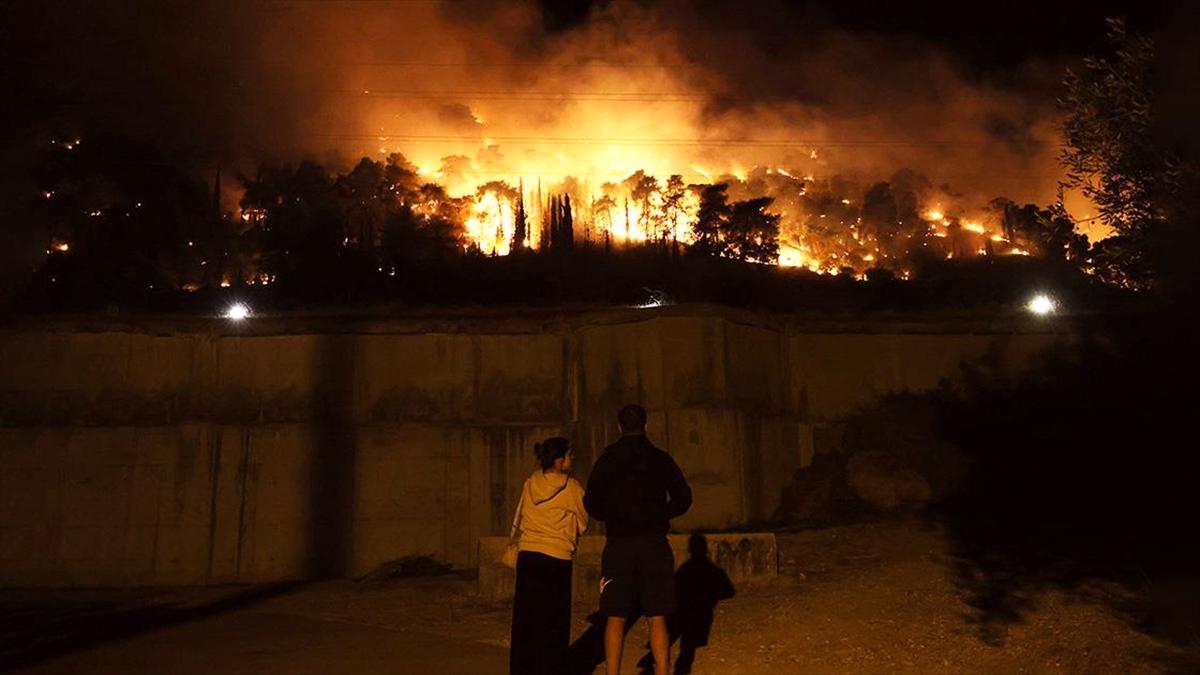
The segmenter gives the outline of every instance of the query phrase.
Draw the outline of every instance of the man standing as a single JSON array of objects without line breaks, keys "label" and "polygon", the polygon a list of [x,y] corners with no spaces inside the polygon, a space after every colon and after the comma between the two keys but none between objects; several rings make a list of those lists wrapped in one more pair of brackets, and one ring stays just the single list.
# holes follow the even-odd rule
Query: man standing
[{"label": "man standing", "polygon": [[640,405],[625,405],[617,415],[622,437],[607,448],[593,467],[585,492],[584,506],[592,518],[606,523],[606,544],[602,555],[600,613],[607,617],[605,632],[606,671],[610,675],[619,675],[626,622],[642,614],[647,617],[650,627],[650,642],[657,675],[667,675],[669,663],[669,639],[666,616],[675,610],[674,558],[666,537],[670,520],[685,513],[692,503],[691,491],[681,471],[670,455],[651,444],[645,435],[646,411]]}]

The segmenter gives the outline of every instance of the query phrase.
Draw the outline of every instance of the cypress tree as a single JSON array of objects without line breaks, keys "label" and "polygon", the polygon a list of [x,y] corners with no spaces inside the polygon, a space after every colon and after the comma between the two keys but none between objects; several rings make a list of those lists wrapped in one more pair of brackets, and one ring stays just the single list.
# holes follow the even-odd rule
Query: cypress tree
[{"label": "cypress tree", "polygon": [[560,220],[561,234],[561,244],[564,249],[568,250],[572,249],[574,244],[573,219],[570,199],[569,195],[564,195],[561,205],[562,213]]},{"label": "cypress tree", "polygon": [[513,254],[524,250],[526,244],[526,240],[528,223],[523,201],[523,180],[519,185],[515,215],[515,219],[513,241],[511,247]]}]

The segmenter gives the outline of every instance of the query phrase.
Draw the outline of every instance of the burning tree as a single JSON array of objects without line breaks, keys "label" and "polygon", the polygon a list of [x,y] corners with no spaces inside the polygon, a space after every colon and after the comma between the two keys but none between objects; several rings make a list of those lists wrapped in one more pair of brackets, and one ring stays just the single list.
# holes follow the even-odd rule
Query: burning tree
[{"label": "burning tree", "polygon": [[1088,244],[1086,236],[1076,233],[1074,223],[1060,201],[1047,209],[1033,204],[1019,205],[1005,198],[997,198],[988,204],[999,224],[1002,234],[1001,239],[1012,244],[1016,249],[1051,259],[1081,262],[1086,258]]},{"label": "burning tree", "polygon": [[569,194],[561,196],[552,196],[548,209],[549,217],[547,223],[547,235],[545,240],[549,242],[549,251],[570,251],[574,246],[574,224],[570,198]]},{"label": "burning tree", "polygon": [[515,253],[523,251],[526,247],[527,235],[529,224],[527,215],[524,207],[523,182],[519,182],[513,228],[514,230],[511,250]]},{"label": "burning tree", "polygon": [[725,238],[725,254],[730,257],[756,263],[773,264],[777,262],[779,257],[779,228],[780,216],[767,211],[774,200],[768,196],[755,199],[737,202],[732,205],[728,226],[728,234]]},{"label": "burning tree", "polygon": [[732,211],[728,202],[728,183],[719,183],[702,187],[700,194],[700,203],[696,221],[694,226],[695,240],[692,246],[692,250],[705,255],[721,255],[725,250],[724,236],[728,232]]}]

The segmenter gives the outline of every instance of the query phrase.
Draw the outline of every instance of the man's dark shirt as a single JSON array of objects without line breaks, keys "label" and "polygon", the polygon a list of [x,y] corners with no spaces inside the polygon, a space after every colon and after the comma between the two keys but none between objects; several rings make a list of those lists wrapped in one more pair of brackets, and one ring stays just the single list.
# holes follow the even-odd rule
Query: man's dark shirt
[{"label": "man's dark shirt", "polygon": [[591,517],[606,523],[608,537],[621,537],[647,535],[665,535],[669,530],[669,520],[685,513],[692,504],[692,493],[679,467],[667,453],[656,447],[642,434],[627,434],[608,447],[593,467],[584,496],[584,506]]}]

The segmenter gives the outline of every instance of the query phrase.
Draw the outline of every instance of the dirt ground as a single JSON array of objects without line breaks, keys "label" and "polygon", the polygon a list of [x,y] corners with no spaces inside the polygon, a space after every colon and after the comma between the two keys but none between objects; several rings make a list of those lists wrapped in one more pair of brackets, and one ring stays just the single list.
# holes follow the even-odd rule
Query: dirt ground
[{"label": "dirt ground", "polygon": [[[1197,658],[1136,629],[1113,608],[1121,590],[1096,586],[1044,592],[1030,601],[1022,615],[1000,625],[980,621],[955,583],[954,565],[940,531],[914,520],[854,525],[779,535],[780,577],[771,582],[737,589],[736,596],[717,605],[708,645],[698,650],[693,673],[784,673],[969,672],[994,673],[1169,672]],[[452,576],[367,582],[347,581],[250,589],[192,589],[104,591],[0,591],[0,672],[60,673],[505,673],[509,606],[478,601],[472,579]],[[634,673],[646,638],[641,623],[630,634],[624,672]],[[588,607],[576,611],[576,636],[584,631]]]}]

